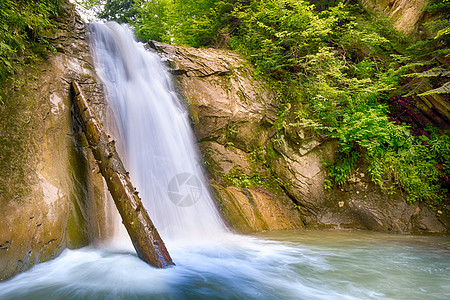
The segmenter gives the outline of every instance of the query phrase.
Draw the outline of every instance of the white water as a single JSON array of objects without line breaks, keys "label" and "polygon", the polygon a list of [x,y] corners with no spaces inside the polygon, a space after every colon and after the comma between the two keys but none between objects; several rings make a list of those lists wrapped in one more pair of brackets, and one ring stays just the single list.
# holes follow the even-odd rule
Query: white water
[{"label": "white water", "polygon": [[[127,240],[115,239],[122,247],[104,246],[65,251],[55,260],[37,265],[30,270],[0,284],[0,299],[250,299],[450,299],[450,239],[446,237],[420,237],[358,232],[280,232],[267,235],[261,234],[257,238],[232,235],[225,230],[204,184],[186,114],[171,90],[171,86],[158,58],[133,41],[129,32],[116,24],[94,25],[97,69],[107,84],[107,91],[117,119],[116,124],[120,137],[124,142],[121,147],[129,170],[150,215],[165,241],[176,266],[164,269],[152,268],[138,258]],[[178,191],[184,196],[194,192],[193,198],[175,204],[167,193],[176,189],[176,182],[170,181],[179,174],[191,174],[200,181],[191,182],[191,189]],[[198,198],[199,187],[202,193]]]},{"label": "white water", "polygon": [[155,269],[140,260],[131,252],[121,252],[104,249],[85,248],[78,250],[65,250],[61,256],[55,260],[37,265],[30,270],[0,284],[0,300],[37,299],[59,299],[63,300],[94,299],[193,299],[276,299],[329,300],[370,299],[437,300],[450,299],[450,241],[448,237],[392,235],[366,232],[314,232],[300,231],[259,235],[258,239],[238,236],[219,243],[207,243],[193,247],[179,245],[170,249],[172,257],[178,265],[165,269]]},{"label": "white water", "polygon": [[216,237],[226,232],[210,195],[206,181],[203,175],[187,113],[174,92],[169,77],[157,55],[146,51],[142,45],[135,42],[130,30],[116,23],[98,24],[94,23],[90,26],[96,69],[105,85],[109,103],[114,113],[118,135],[118,141],[122,147],[124,162],[150,216],[164,240],[201,238]]}]

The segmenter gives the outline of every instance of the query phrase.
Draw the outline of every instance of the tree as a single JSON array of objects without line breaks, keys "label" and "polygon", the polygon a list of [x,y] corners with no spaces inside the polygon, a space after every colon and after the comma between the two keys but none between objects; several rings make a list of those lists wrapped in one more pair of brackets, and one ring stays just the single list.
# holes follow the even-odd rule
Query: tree
[{"label": "tree", "polygon": [[162,268],[173,264],[172,260],[156,228],[153,224],[150,218],[134,188],[114,146],[114,141],[109,141],[108,137],[103,130],[102,126],[93,113],[85,96],[78,83],[75,81],[71,83],[74,91],[73,100],[76,114],[81,124],[87,140],[101,172],[107,184],[109,190],[119,212],[139,258],[156,267]]},{"label": "tree", "polygon": [[242,2],[237,0],[148,0],[138,0],[134,6],[137,13],[136,18],[130,24],[135,27],[135,30],[139,37],[143,39],[148,38],[178,44],[182,44],[196,47],[205,46],[217,46],[220,42],[221,34],[229,32],[228,27],[233,23],[231,19],[236,19],[231,15],[235,5]]},{"label": "tree", "polygon": [[142,0],[138,0],[134,5],[137,15],[132,25],[135,27],[135,33],[138,37],[140,39],[144,41],[153,40],[169,42],[168,35],[168,28],[166,16],[167,6],[167,0],[152,0],[148,1]]},{"label": "tree", "polygon": [[106,0],[102,11],[98,15],[99,18],[104,19],[110,21],[115,21],[119,23],[132,23],[136,16],[137,12],[135,8],[136,0]]}]

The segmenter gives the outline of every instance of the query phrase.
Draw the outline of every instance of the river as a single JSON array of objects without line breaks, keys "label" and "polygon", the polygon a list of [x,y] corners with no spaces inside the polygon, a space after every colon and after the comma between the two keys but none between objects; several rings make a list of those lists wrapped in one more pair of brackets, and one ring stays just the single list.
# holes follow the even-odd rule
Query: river
[{"label": "river", "polygon": [[429,236],[417,236],[363,232],[307,231],[289,231],[287,232],[261,233],[256,236],[229,235],[225,240],[206,240],[202,243],[167,245],[176,265],[165,269],[156,269],[139,260],[131,246],[127,248],[103,247],[97,248],[89,247],[77,250],[65,250],[59,258],[35,266],[30,270],[0,284],[0,299],[206,299],[410,299],[450,299],[450,241],[449,237]]}]

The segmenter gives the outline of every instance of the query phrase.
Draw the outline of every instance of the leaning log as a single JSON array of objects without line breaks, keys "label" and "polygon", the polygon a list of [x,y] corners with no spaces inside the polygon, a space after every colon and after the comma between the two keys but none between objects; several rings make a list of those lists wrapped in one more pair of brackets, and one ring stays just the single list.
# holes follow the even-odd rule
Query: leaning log
[{"label": "leaning log", "polygon": [[81,124],[89,145],[98,164],[100,171],[105,179],[106,183],[121,216],[124,224],[139,258],[152,265],[161,268],[174,264],[166,248],[164,243],[152,222],[133,186],[118,154],[115,148],[114,141],[110,141],[99,122],[92,111],[85,96],[78,83],[75,80],[72,84],[74,92],[73,103],[74,101],[75,111]]}]

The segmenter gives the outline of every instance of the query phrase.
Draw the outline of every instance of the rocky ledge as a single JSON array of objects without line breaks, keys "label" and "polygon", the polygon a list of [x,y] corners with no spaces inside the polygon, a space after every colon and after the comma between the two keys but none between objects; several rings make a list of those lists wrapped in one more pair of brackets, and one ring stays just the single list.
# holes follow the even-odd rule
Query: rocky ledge
[{"label": "rocky ledge", "polygon": [[177,83],[179,93],[183,96],[192,115],[192,124],[220,210],[231,227],[240,232],[305,228],[356,229],[415,233],[424,232],[448,232],[447,222],[442,215],[421,204],[408,205],[403,194],[393,195],[371,183],[362,171],[341,189],[325,190],[326,168],[322,161],[333,161],[335,154],[335,141],[319,139],[303,128],[284,126],[278,132],[274,127],[277,117],[278,106],[267,84],[257,77],[249,64],[235,53],[223,50],[179,47],[150,41],[148,48],[158,53],[166,62]]}]

